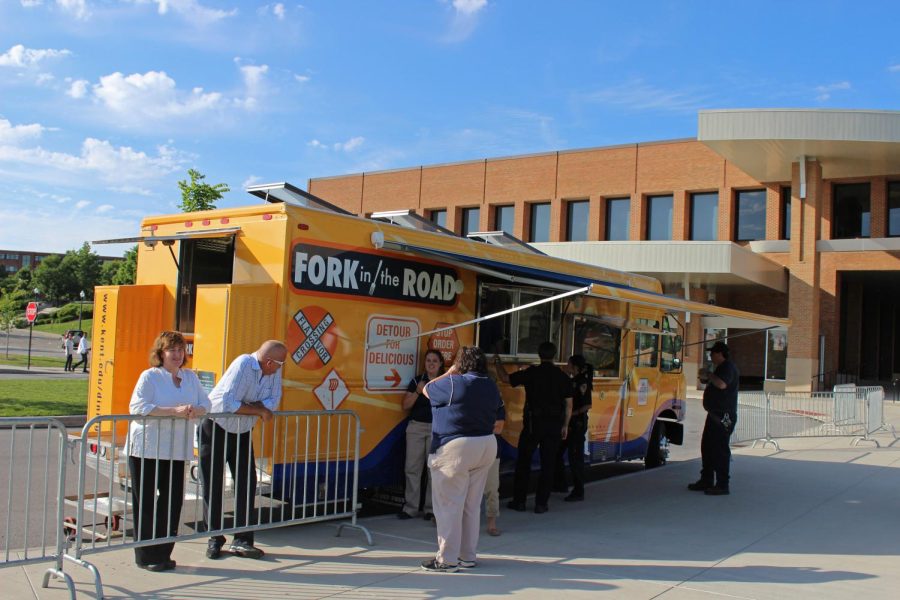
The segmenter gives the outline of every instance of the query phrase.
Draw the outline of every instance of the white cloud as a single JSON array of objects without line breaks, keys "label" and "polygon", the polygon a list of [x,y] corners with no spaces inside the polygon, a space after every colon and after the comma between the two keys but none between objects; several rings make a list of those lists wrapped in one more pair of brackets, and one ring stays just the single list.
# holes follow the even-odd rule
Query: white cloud
[{"label": "white cloud", "polygon": [[241,59],[235,57],[235,63],[239,64],[239,68],[244,84],[245,90],[245,94],[244,98],[236,98],[234,101],[235,105],[251,111],[257,107],[259,97],[265,77],[269,69],[268,65],[240,65]]},{"label": "white cloud", "polygon": [[306,82],[310,81],[310,77],[305,75],[302,75],[294,74],[294,78],[297,82],[302,83],[306,83]]},{"label": "white cloud", "polygon": [[833,91],[843,91],[851,89],[851,83],[844,81],[835,83],[824,85],[816,86],[815,90],[817,94],[816,96],[816,100],[822,102],[829,100]]},{"label": "white cloud", "polygon": [[471,15],[475,14],[484,8],[487,4],[487,0],[453,0],[452,4],[454,9],[459,13],[467,15]]},{"label": "white cloud", "polygon": [[81,210],[85,208],[89,205],[91,204],[91,202],[86,200],[81,200],[77,202],[76,201],[75,207],[77,210]]},{"label": "white cloud", "polygon": [[26,68],[34,66],[45,60],[71,55],[70,51],[66,49],[59,50],[53,49],[33,49],[27,48],[21,44],[13,45],[7,52],[0,54],[0,67],[4,66],[18,68]]},{"label": "white cloud", "polygon": [[274,15],[280,20],[284,20],[285,16],[285,9],[284,4],[280,3],[276,3],[272,9]]},{"label": "white cloud", "polygon": [[10,121],[0,118],[0,146],[19,146],[22,142],[39,138],[46,128],[38,124],[18,125],[14,126]]},{"label": "white cloud", "polygon": [[85,19],[90,16],[90,12],[87,7],[85,0],[56,0],[56,4],[65,11],[73,14],[77,19]]},{"label": "white cloud", "polygon": [[51,82],[56,78],[50,73],[39,73],[36,78],[35,81],[37,85],[43,85]]},{"label": "white cloud", "polygon": [[158,14],[165,15],[171,12],[179,15],[197,25],[207,25],[234,16],[238,13],[238,9],[223,10],[206,7],[196,0],[133,0],[138,3],[154,3],[158,5]]},{"label": "white cloud", "polygon": [[43,0],[21,0],[21,5],[24,7],[28,8],[35,7],[41,5]]},{"label": "white cloud", "polygon": [[893,64],[888,67],[888,71],[891,72],[900,72],[900,64]]},{"label": "white cloud", "polygon": [[[21,210],[16,199],[8,195],[4,196],[0,195],[0,222],[4,223],[3,238],[4,246],[11,249],[58,252],[62,253],[79,247],[83,241],[130,237],[138,233],[140,229],[140,216],[123,215],[121,211],[112,211],[99,214],[79,211],[72,206],[67,210],[62,210],[57,206],[50,207],[30,206],[28,211]],[[104,256],[122,255],[132,245],[95,246],[95,251]],[[65,235],[60,235],[60,231],[70,232]],[[46,223],[53,223],[53,227],[48,227]]]},{"label": "white cloud", "polygon": [[147,197],[152,196],[153,192],[145,188],[134,185],[126,185],[122,186],[111,186],[107,189],[121,194],[146,196]]},{"label": "white cloud", "polygon": [[105,204],[98,206],[95,210],[96,213],[101,214],[113,211],[115,208],[113,205],[109,204]]},{"label": "white cloud", "polygon": [[365,141],[365,138],[361,136],[355,136],[344,142],[338,142],[331,144],[327,144],[323,143],[317,139],[313,139],[306,144],[312,148],[324,150],[332,150],[338,152],[352,152],[362,146]]},{"label": "white cloud", "polygon": [[261,178],[254,175],[250,175],[241,185],[241,189],[245,190],[249,187],[254,185],[260,182]]},{"label": "white cloud", "polygon": [[705,105],[708,100],[708,95],[695,89],[687,88],[682,90],[661,88],[647,83],[641,79],[633,79],[627,82],[580,95],[578,99],[585,102],[619,106],[632,111],[660,111],[686,113],[694,112]]},{"label": "white cloud", "polygon": [[205,93],[201,87],[195,87],[188,93],[177,90],[175,81],[164,72],[149,71],[144,74],[137,73],[126,76],[118,72],[100,78],[100,83],[93,86],[93,92],[96,98],[109,109],[118,113],[128,115],[130,120],[139,117],[162,119],[187,116],[213,109],[219,106],[222,98],[220,92]]},{"label": "white cloud", "polygon": [[453,15],[447,31],[441,39],[446,43],[456,43],[466,40],[474,31],[478,22],[479,14],[488,4],[487,0],[452,0],[451,4],[453,11]]},{"label": "white cloud", "polygon": [[77,99],[83,98],[87,94],[89,83],[87,80],[74,80],[76,81],[71,81],[70,86],[66,93],[70,97]]}]

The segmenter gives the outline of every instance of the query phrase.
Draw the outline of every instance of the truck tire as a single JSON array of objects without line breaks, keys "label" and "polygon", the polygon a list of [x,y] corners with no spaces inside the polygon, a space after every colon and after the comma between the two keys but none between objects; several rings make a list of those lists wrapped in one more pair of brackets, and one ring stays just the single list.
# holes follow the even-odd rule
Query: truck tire
[{"label": "truck tire", "polygon": [[645,467],[648,469],[658,467],[666,464],[669,452],[668,445],[668,439],[665,434],[665,422],[656,421],[654,424],[648,443],[647,453],[645,457]]}]

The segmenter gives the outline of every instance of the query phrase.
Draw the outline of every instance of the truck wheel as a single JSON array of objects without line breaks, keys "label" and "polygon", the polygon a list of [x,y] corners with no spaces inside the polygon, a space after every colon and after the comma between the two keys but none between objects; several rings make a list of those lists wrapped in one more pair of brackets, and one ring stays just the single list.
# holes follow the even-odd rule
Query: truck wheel
[{"label": "truck wheel", "polygon": [[669,452],[668,445],[668,439],[665,434],[665,424],[661,422],[657,421],[654,425],[648,444],[648,449],[645,458],[645,467],[649,469],[661,466],[666,464]]}]

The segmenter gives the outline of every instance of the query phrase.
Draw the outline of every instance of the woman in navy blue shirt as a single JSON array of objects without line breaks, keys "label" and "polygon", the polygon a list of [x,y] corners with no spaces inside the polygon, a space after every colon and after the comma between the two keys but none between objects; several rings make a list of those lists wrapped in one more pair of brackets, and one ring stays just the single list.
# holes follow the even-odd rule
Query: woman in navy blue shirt
[{"label": "woman in navy blue shirt", "polygon": [[476,553],[480,524],[480,505],[489,469],[496,456],[497,445],[493,432],[501,402],[499,390],[487,373],[487,359],[479,347],[462,347],[458,353],[454,365],[444,374],[430,381],[424,388],[424,394],[430,400],[433,415],[431,452],[429,463],[432,480],[433,507],[437,523],[438,551],[435,558],[422,563],[423,569],[433,572],[454,572],[461,568],[473,568],[476,564]]}]

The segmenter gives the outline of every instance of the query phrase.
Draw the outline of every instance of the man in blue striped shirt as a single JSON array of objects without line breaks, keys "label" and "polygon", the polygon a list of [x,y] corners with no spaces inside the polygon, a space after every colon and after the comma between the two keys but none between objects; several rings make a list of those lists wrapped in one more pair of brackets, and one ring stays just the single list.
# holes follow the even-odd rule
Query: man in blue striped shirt
[{"label": "man in blue striped shirt", "polygon": [[[251,433],[258,419],[269,422],[279,405],[282,393],[281,368],[286,360],[287,348],[281,341],[270,340],[263,343],[256,352],[239,356],[230,365],[209,396],[212,406],[211,413],[231,413],[239,415],[231,418],[205,419],[199,427],[199,457],[205,519],[209,531],[221,529],[223,512],[223,485],[224,465],[228,464],[234,484],[234,527],[244,527],[251,524],[257,480]],[[263,551],[255,547],[253,530],[235,534],[230,551],[238,556],[250,558],[263,558]],[[226,538],[216,534],[209,539],[206,556],[212,559],[219,558]]]}]

